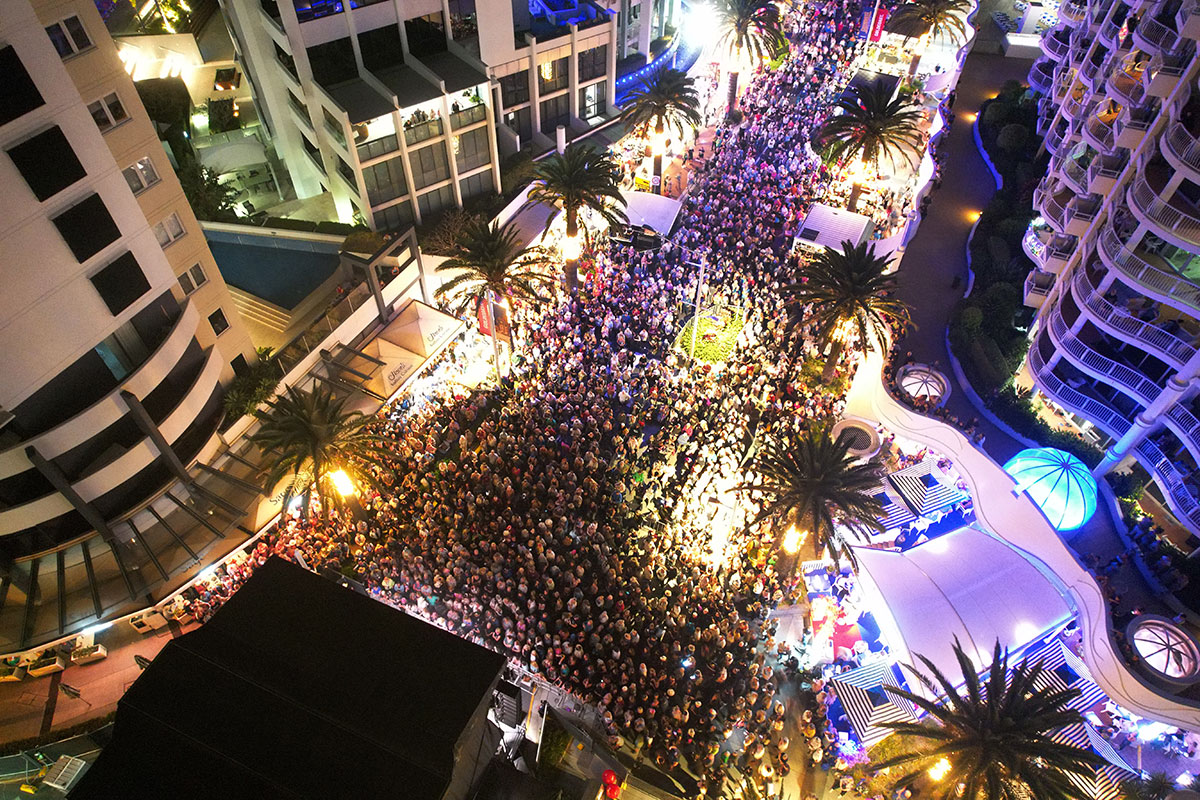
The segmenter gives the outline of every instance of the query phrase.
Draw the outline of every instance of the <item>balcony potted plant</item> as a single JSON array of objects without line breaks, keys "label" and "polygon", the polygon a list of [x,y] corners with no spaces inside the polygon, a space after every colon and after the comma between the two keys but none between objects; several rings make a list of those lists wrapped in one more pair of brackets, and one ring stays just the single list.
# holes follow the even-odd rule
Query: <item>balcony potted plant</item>
[{"label": "balcony potted plant", "polygon": [[107,658],[107,650],[102,644],[93,644],[93,645],[74,649],[71,653],[71,663],[78,665],[86,664]]}]

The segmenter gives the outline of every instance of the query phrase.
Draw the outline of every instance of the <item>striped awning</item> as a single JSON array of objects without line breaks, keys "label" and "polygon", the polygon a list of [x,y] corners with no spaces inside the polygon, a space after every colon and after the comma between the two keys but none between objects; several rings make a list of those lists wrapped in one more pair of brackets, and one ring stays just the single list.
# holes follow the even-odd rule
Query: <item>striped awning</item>
[{"label": "striped awning", "polygon": [[888,476],[889,480],[917,515],[926,515],[954,505],[967,499],[968,495],[949,482],[936,470],[937,458],[931,457]]},{"label": "striped awning", "polygon": [[891,729],[881,726],[887,722],[916,721],[917,709],[907,700],[883,688],[886,685],[907,689],[907,685],[899,668],[887,662],[879,661],[839,675],[831,681],[857,736],[864,747],[871,747],[892,733]]},{"label": "striped awning", "polygon": [[871,493],[880,500],[884,509],[884,515],[878,518],[880,523],[884,525],[885,532],[896,530],[916,520],[916,517],[900,495],[891,487],[882,482],[877,489]]}]

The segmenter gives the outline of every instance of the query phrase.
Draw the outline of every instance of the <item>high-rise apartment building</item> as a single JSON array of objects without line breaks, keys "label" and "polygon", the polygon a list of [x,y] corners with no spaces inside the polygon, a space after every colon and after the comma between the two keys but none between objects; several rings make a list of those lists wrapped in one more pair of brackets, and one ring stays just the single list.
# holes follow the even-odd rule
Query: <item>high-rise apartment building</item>
[{"label": "high-rise apartment building", "polygon": [[0,232],[0,652],[71,630],[145,595],[187,566],[174,552],[202,548],[161,531],[142,536],[131,517],[148,509],[212,437],[222,416],[223,385],[255,352],[164,150],[92,0],[8,0],[0,13],[0,56],[7,82],[0,96],[0,176],[5,200]]},{"label": "high-rise apartment building", "polygon": [[[500,158],[530,144],[544,150],[553,144],[559,124],[578,134],[615,112],[618,14],[593,0],[405,0],[401,2],[326,0],[222,0],[240,62],[253,84],[256,101],[300,198],[330,191],[341,220],[360,219],[378,230],[400,228],[479,195],[500,189]],[[665,29],[667,14],[650,10],[645,31]]]},{"label": "high-rise apartment building", "polygon": [[1036,61],[1030,76],[1032,86],[1043,93],[1040,127],[1053,160],[1034,197],[1042,222],[1026,234],[1026,249],[1039,267],[1026,279],[1026,304],[1039,308],[1027,363],[1038,389],[1106,450],[1094,472],[1102,475],[1132,457],[1155,479],[1171,512],[1194,533],[1200,533],[1200,274],[1200,64],[1195,47],[1200,35],[1200,7],[1191,2],[1099,2],[1067,2],[1060,8],[1060,24],[1042,38],[1044,56]]}]

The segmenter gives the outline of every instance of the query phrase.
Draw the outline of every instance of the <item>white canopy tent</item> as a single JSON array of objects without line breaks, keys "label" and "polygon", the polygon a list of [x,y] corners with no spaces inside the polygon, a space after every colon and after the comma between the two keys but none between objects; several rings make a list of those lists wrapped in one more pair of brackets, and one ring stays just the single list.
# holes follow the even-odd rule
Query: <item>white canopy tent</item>
[{"label": "white canopy tent", "polygon": [[956,636],[980,671],[990,665],[996,640],[1014,653],[1043,638],[1075,615],[1064,588],[1058,585],[1045,565],[996,537],[974,528],[962,528],[903,553],[860,547],[854,548],[860,567],[858,577],[862,589],[892,651],[900,661],[915,665],[914,653],[927,657],[950,678],[962,674],[951,649]]},{"label": "white canopy tent", "polygon": [[625,211],[630,225],[641,226],[648,226],[661,236],[665,236],[669,234],[682,205],[681,201],[662,195],[637,191],[622,191],[626,204]]},{"label": "white canopy tent", "polygon": [[384,362],[384,367],[366,383],[369,388],[381,396],[391,398],[408,385],[425,364],[437,355],[464,327],[463,322],[439,310],[416,300],[410,300],[382,332],[364,347],[364,351]]},{"label": "white canopy tent", "polygon": [[253,136],[249,135],[237,140],[218,144],[200,149],[199,156],[202,164],[218,175],[228,174],[245,168],[267,163],[268,160],[264,146]]},{"label": "white canopy tent", "polygon": [[810,210],[796,239],[797,244],[820,251],[828,247],[839,251],[843,242],[848,240],[857,245],[869,239],[873,229],[873,223],[869,217],[838,207],[817,203]]}]

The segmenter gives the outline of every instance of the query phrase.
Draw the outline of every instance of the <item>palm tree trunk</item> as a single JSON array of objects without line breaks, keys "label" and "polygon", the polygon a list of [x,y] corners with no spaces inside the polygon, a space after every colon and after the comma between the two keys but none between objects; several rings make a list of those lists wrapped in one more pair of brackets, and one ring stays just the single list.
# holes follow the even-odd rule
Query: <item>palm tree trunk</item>
[{"label": "palm tree trunk", "polygon": [[[565,282],[570,293],[574,294],[578,291],[579,283],[578,268],[579,258],[569,258],[565,261],[564,268]],[[567,209],[566,231],[568,238],[577,238],[579,234],[579,228],[577,214],[577,210],[573,209]]]},{"label": "palm tree trunk", "polygon": [[840,339],[834,339],[822,375],[822,380],[827,382],[832,379],[840,361],[841,354],[844,344]]},{"label": "palm tree trunk", "polygon": [[727,115],[737,109],[737,94],[739,73],[736,70],[729,73],[729,79],[727,99]]},{"label": "palm tree trunk", "polygon": [[501,369],[501,351],[498,338],[494,300],[490,292],[486,299],[490,324],[494,358],[494,365],[498,384],[502,380]]},{"label": "palm tree trunk", "polygon": [[664,133],[664,121],[660,116],[655,129],[655,143],[653,151],[653,168],[652,191],[656,194],[663,194],[662,180],[663,154],[657,145],[661,140]]}]

